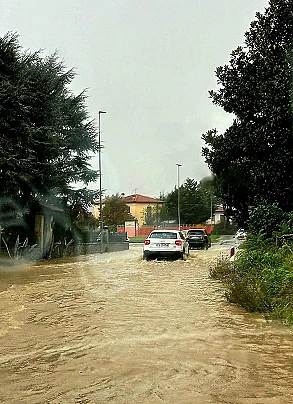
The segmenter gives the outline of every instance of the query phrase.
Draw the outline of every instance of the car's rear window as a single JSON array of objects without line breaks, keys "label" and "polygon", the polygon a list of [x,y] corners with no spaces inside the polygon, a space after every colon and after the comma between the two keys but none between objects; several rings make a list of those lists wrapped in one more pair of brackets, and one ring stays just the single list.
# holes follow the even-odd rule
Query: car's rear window
[{"label": "car's rear window", "polygon": [[193,231],[189,231],[188,234],[191,235],[202,235],[206,233],[202,230],[191,230]]},{"label": "car's rear window", "polygon": [[166,239],[177,239],[177,233],[163,232],[154,232],[150,234],[149,238],[153,238]]}]

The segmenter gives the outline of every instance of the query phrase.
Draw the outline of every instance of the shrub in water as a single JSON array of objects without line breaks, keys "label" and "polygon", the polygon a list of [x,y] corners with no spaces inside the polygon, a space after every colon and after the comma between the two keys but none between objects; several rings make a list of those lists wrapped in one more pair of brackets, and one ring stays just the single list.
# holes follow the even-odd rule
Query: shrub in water
[{"label": "shrub in water", "polygon": [[247,241],[242,244],[242,248],[233,262],[222,258],[215,263],[210,270],[210,275],[214,278],[221,280],[224,284],[226,288],[226,297],[230,302],[239,304],[247,310],[252,312],[257,311],[274,318],[278,318],[288,324],[293,324],[293,246],[288,242],[278,249],[275,243],[272,239],[265,239],[262,234],[258,236],[250,236]]}]

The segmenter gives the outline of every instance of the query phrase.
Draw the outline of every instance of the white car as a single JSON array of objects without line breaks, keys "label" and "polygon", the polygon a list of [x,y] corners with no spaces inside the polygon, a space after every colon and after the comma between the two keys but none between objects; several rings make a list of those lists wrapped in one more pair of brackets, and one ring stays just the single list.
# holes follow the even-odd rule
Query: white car
[{"label": "white car", "polygon": [[235,236],[237,238],[235,239],[241,240],[245,240],[246,238],[246,234],[245,230],[241,228],[242,229],[238,229]]},{"label": "white car", "polygon": [[154,258],[168,258],[170,257],[175,258],[186,259],[189,254],[189,246],[182,232],[178,230],[153,230],[144,242],[143,253],[143,258],[147,260]]}]

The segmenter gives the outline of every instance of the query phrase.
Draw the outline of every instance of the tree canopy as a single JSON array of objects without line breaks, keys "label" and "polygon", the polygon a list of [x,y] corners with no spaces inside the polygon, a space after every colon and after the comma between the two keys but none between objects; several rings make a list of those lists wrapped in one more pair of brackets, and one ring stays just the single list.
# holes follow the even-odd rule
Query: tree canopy
[{"label": "tree canopy", "polygon": [[122,225],[126,221],[135,219],[129,212],[129,209],[125,202],[122,200],[120,195],[116,194],[116,195],[109,196],[105,199],[104,204],[102,211],[104,225],[109,227],[112,230],[116,230],[118,225]]},{"label": "tree canopy", "polygon": [[50,56],[42,58],[40,51],[36,52],[24,51],[19,44],[18,35],[13,33],[9,33],[0,39],[0,172],[1,192],[3,200],[11,206],[15,206],[23,212],[31,211],[58,196],[63,197],[67,200],[72,183],[77,182],[89,183],[98,177],[98,172],[91,169],[89,162],[89,154],[98,150],[98,145],[95,126],[88,113],[85,104],[86,96],[84,92],[78,95],[74,95],[69,88],[75,74],[72,70],[66,70],[65,66],[56,53]]},{"label": "tree canopy", "polygon": [[258,13],[245,34],[245,42],[243,47],[240,46],[232,52],[229,64],[216,68],[219,90],[210,92],[213,103],[223,108],[226,112],[233,113],[235,118],[231,126],[221,135],[214,128],[202,136],[206,144],[202,151],[208,165],[215,175],[218,192],[228,208],[228,213],[234,213],[239,223],[244,224],[248,221],[250,207],[265,202],[269,204],[277,204],[285,211],[293,210],[292,186],[293,180],[292,166],[293,162],[293,121],[292,117],[293,83],[293,4],[291,0],[271,0],[264,14]]},{"label": "tree canopy", "polygon": [[[188,224],[197,224],[205,222],[211,215],[211,201],[213,209],[215,202],[212,192],[205,187],[198,183],[193,179],[187,178],[183,185],[180,186],[179,191],[180,215],[181,223]],[[166,208],[169,219],[177,219],[178,213],[178,187],[175,190],[167,195],[165,200]]]}]

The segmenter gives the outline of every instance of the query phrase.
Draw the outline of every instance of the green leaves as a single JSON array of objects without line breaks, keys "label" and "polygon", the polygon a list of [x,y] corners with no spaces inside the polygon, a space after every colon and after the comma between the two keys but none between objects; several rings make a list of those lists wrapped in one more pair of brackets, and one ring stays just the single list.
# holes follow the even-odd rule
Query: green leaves
[{"label": "green leaves", "polygon": [[[65,66],[56,53],[48,57],[42,58],[40,52],[32,53],[21,49],[17,34],[9,33],[0,39],[0,174],[1,192],[3,200],[10,200],[16,223],[19,215],[30,217],[30,227],[34,226],[34,214],[44,201],[53,200],[56,206],[58,198],[63,203],[63,197],[72,203],[71,213],[74,217],[79,215],[87,216],[86,206],[90,197],[88,193],[75,191],[76,195],[72,196],[73,192],[70,187],[71,182],[81,182],[87,184],[98,179],[98,172],[91,169],[89,162],[90,154],[98,151],[97,133],[94,123],[89,117],[85,104],[86,98],[85,91],[78,95],[73,94],[69,87],[75,75],[73,69],[67,70]],[[0,222],[5,219],[5,215],[0,215]]]},{"label": "green leaves", "polygon": [[292,241],[278,249],[272,240],[265,239],[263,235],[254,236],[250,234],[247,240],[243,243],[241,252],[237,254],[233,263],[226,259],[219,260],[212,267],[210,271],[211,277],[218,279],[222,281],[226,289],[225,295],[230,302],[240,305],[248,311],[255,312],[260,312],[272,318],[277,318],[287,324],[293,324],[293,295],[292,291],[293,283],[293,270]]},{"label": "green leaves", "polygon": [[293,72],[292,65],[293,33],[293,1],[270,0],[270,6],[263,15],[258,13],[245,36],[245,45],[232,51],[229,63],[216,69],[219,87],[218,91],[211,91],[210,95],[214,103],[235,116],[233,124],[222,134],[218,134],[216,130],[207,131],[202,137],[206,144],[202,151],[208,165],[217,178],[219,195],[238,220],[239,224],[245,224],[249,219],[248,210],[250,205],[256,205],[258,201],[265,200],[270,204],[278,203],[283,210],[288,211],[293,210],[292,186],[293,180],[292,166],[293,162],[292,150],[293,146],[292,92]]},{"label": "green leaves", "polygon": [[90,170],[88,162],[90,152],[97,151],[96,130],[93,123],[89,119],[85,104],[86,97],[84,93],[76,96],[67,88],[75,76],[73,70],[66,70],[56,53],[42,60],[39,53],[22,52],[17,35],[10,33],[0,39],[0,53],[1,57],[0,68],[0,145],[1,149],[0,162],[0,179],[4,193],[17,196],[24,186],[23,179],[25,178],[26,187],[30,187],[30,193],[37,197],[38,193],[47,193],[56,188],[63,191],[72,181],[83,181],[87,183],[97,178],[97,172]]},{"label": "green leaves", "polygon": [[[197,224],[205,222],[210,217],[211,209],[211,192],[199,184],[193,179],[187,178],[184,184],[180,188],[179,192],[180,202],[180,211],[181,223],[188,224]],[[165,203],[168,215],[170,219],[177,219],[178,211],[178,189],[175,189],[174,191],[167,195]],[[215,202],[212,198],[212,203],[214,206]]]},{"label": "green leaves", "polygon": [[109,227],[112,230],[116,230],[117,226],[125,223],[125,221],[134,219],[130,213],[127,205],[126,205],[118,194],[106,198],[104,204],[103,210],[102,211],[103,215],[103,219],[104,225]]}]

